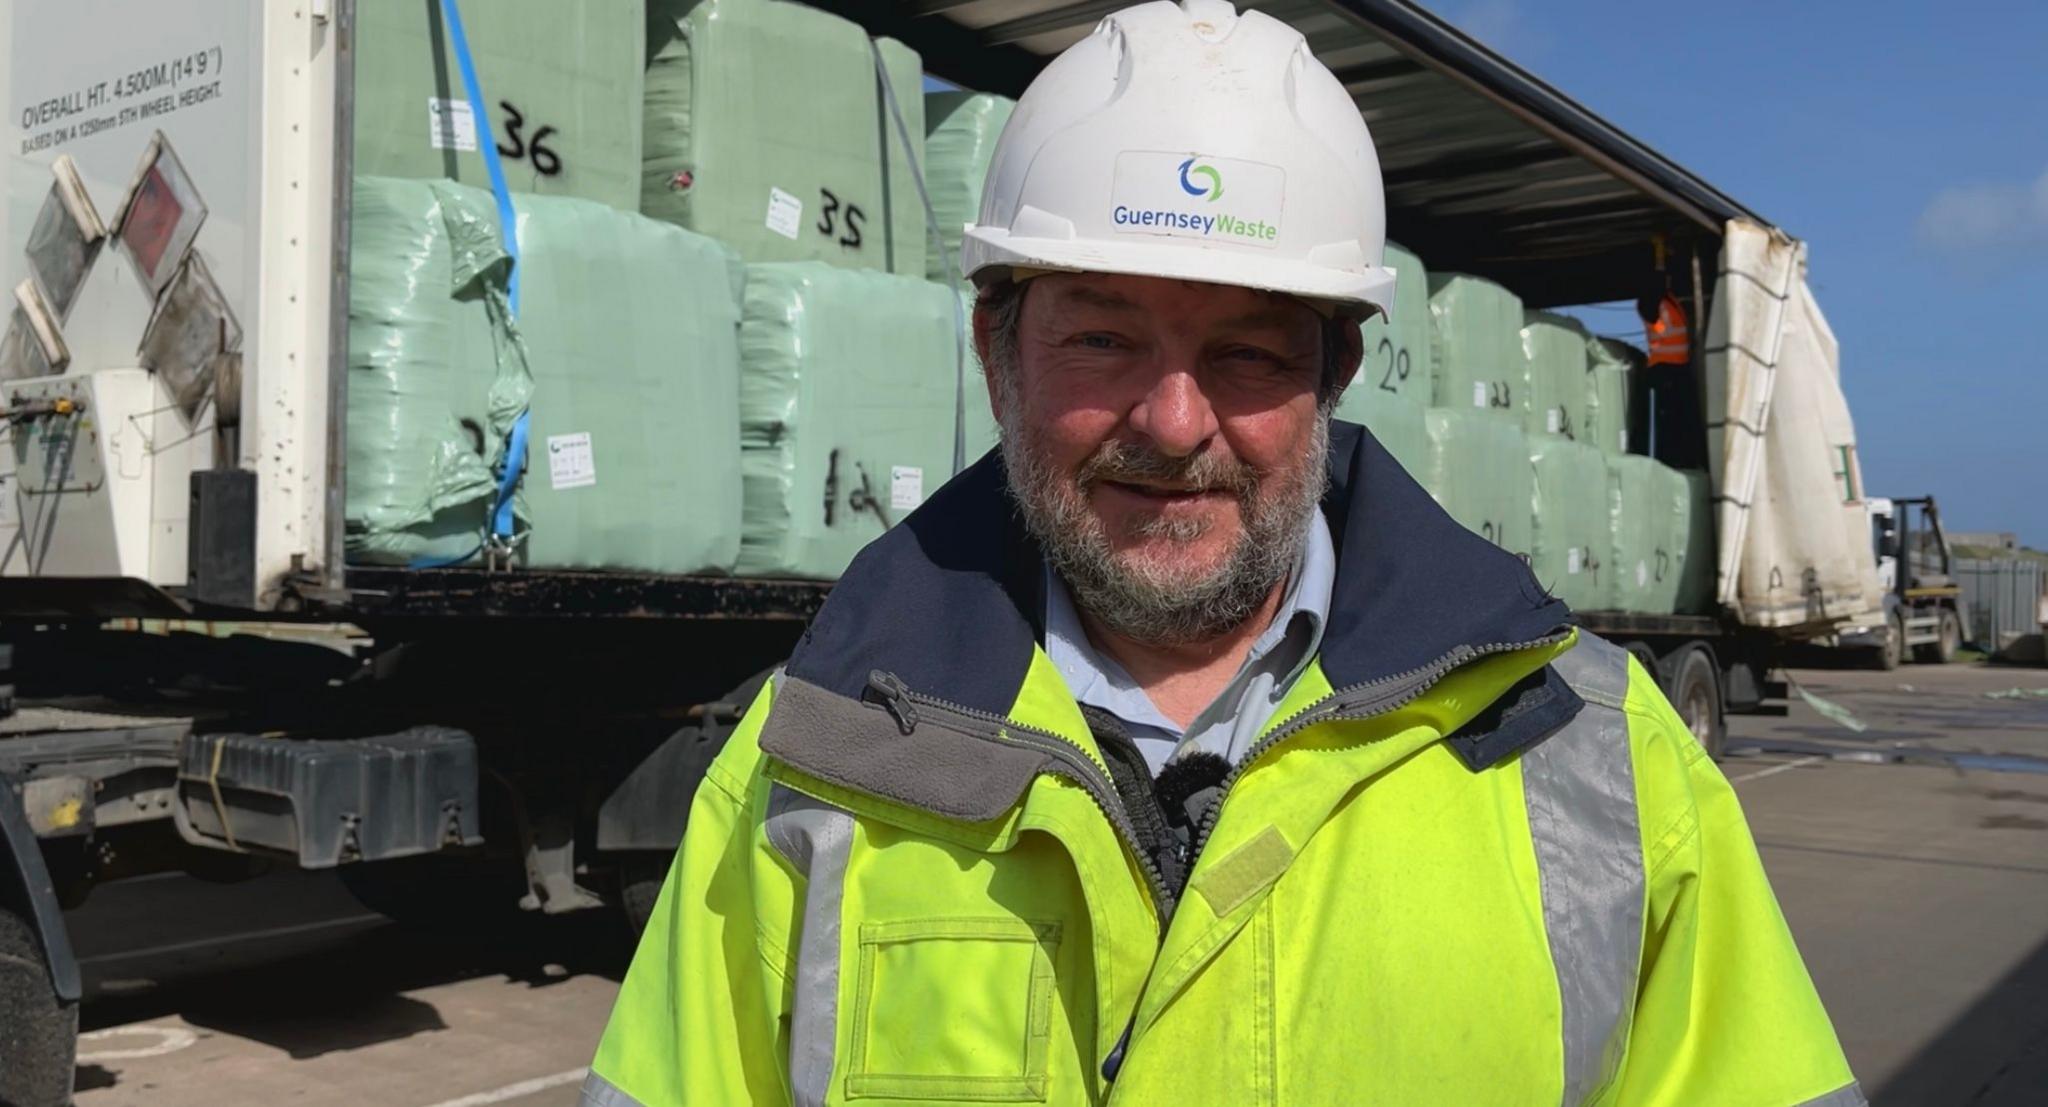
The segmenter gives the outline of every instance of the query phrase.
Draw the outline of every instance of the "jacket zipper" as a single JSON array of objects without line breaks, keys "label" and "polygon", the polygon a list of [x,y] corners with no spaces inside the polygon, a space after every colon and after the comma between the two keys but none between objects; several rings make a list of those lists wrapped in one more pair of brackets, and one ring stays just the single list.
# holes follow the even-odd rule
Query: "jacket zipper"
[{"label": "jacket zipper", "polygon": [[[1072,743],[1048,731],[1019,724],[1005,717],[909,690],[895,674],[878,670],[871,672],[868,683],[906,735],[923,722],[934,722],[967,736],[1022,747],[1051,756],[1068,770],[1064,774],[1083,786],[1144,872],[1163,936],[1177,903],[1154,859],[1141,847],[1132,823],[1107,774]],[[920,708],[936,714],[928,720],[920,713]],[[979,725],[946,720],[947,716]]]},{"label": "jacket zipper", "polygon": [[1311,725],[1330,721],[1367,719],[1399,709],[1419,697],[1448,673],[1474,660],[1490,655],[1557,644],[1567,636],[1568,631],[1521,643],[1496,643],[1478,647],[1460,646],[1425,666],[1375,681],[1345,687],[1295,713],[1250,748],[1225,777],[1204,812],[1189,850],[1188,865],[1191,873],[1220,817],[1220,809],[1235,783],[1265,752]]}]

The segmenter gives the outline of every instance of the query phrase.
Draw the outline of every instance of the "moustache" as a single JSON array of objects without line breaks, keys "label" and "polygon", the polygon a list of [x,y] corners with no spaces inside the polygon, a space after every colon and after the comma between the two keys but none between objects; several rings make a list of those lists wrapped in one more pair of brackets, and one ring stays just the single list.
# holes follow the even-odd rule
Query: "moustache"
[{"label": "moustache", "polygon": [[1135,443],[1106,443],[1076,472],[1076,482],[1084,491],[1102,482],[1139,483],[1160,483],[1199,492],[1226,491],[1242,500],[1258,490],[1261,474],[1255,467],[1222,453],[1208,452],[1182,457],[1172,457]]}]

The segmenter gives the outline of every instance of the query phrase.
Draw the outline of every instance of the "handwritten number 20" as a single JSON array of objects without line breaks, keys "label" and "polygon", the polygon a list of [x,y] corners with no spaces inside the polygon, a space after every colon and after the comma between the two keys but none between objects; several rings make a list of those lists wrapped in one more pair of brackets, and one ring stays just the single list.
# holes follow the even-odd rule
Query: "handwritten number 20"
[{"label": "handwritten number 20", "polygon": [[546,139],[558,133],[556,128],[545,124],[534,131],[530,139],[522,138],[521,131],[526,121],[520,110],[507,101],[501,101],[499,106],[508,116],[504,129],[511,145],[500,143],[497,150],[501,156],[513,160],[528,159],[536,172],[543,176],[552,177],[560,174],[563,167],[559,156],[543,143]]}]

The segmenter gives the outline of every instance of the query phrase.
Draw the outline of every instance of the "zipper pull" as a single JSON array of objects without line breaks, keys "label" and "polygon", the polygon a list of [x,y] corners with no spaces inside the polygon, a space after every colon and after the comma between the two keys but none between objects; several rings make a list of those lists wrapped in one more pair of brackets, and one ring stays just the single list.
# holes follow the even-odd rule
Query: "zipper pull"
[{"label": "zipper pull", "polygon": [[1135,1019],[1134,1015],[1132,1021],[1126,1025],[1122,1034],[1101,1066],[1101,1072],[1105,1082],[1113,1083],[1125,1059]]},{"label": "zipper pull", "polygon": [[880,670],[871,670],[868,680],[868,689],[873,694],[869,699],[877,699],[897,723],[903,734],[907,736],[913,732],[919,721],[917,710],[910,698],[909,690],[898,677],[891,673]]}]

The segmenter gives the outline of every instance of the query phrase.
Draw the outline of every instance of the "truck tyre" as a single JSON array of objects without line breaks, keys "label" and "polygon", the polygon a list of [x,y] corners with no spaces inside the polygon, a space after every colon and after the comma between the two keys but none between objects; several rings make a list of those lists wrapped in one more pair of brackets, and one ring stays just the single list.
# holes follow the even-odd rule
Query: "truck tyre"
[{"label": "truck tyre", "polygon": [[1960,620],[1952,609],[1941,609],[1939,620],[1939,636],[1937,642],[1914,647],[1914,657],[1917,662],[1928,664],[1948,664],[1954,661],[1961,644]]},{"label": "truck tyre", "polygon": [[1700,646],[1684,648],[1669,664],[1670,677],[1666,692],[1679,717],[1711,757],[1720,758],[1725,750],[1726,729],[1718,671],[1710,651]]},{"label": "truck tyre", "polygon": [[15,1107],[60,1107],[71,1102],[76,1050],[77,1004],[61,1001],[54,990],[41,941],[26,920],[6,907],[0,907],[0,1103]]},{"label": "truck tyre", "polygon": [[1906,654],[1904,622],[1901,615],[1895,613],[1887,619],[1885,643],[1875,653],[1878,669],[1885,671],[1895,670],[1903,663]]}]

